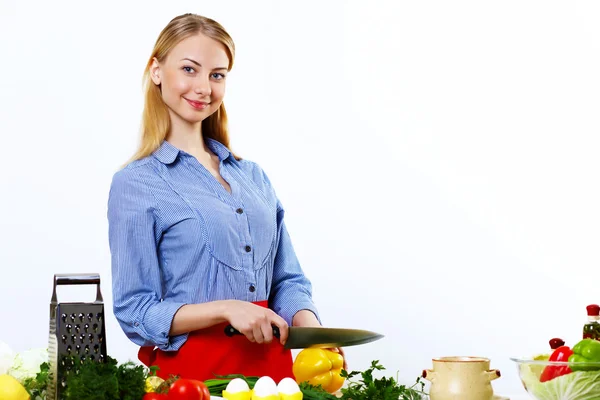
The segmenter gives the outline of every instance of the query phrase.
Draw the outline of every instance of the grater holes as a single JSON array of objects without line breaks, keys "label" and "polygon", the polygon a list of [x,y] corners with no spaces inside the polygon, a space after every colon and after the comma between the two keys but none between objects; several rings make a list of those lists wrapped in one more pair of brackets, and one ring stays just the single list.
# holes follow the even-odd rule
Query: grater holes
[{"label": "grater holes", "polygon": [[[57,357],[53,367],[56,375],[54,383],[58,398],[64,397],[64,389],[68,386],[61,384],[68,381],[68,377],[78,373],[77,370],[81,370],[81,362],[90,363],[105,363],[108,358],[106,354],[106,336],[104,316],[105,309],[101,302],[93,303],[59,303],[51,312],[50,330],[54,338],[55,348],[52,349]],[[64,355],[66,362],[61,361]],[[73,364],[67,364],[73,359]]]}]

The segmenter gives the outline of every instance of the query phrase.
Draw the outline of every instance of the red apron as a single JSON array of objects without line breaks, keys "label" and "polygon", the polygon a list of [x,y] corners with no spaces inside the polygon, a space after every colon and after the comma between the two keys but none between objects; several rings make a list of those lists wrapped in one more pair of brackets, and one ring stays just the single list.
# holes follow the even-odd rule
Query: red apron
[{"label": "red apron", "polygon": [[[269,376],[277,382],[286,377],[293,377],[292,366],[293,362],[291,351],[283,348],[278,339],[274,339],[271,344],[262,344],[252,343],[243,335],[226,336],[224,331],[228,323],[222,323],[206,329],[190,332],[188,339],[178,351],[164,351],[150,347],[141,347],[138,353],[139,360],[149,367],[154,365],[160,367],[156,374],[165,380],[172,375],[178,375],[182,378],[204,380],[217,378],[215,375],[242,374],[248,376]],[[253,303],[267,308],[267,301]]]}]

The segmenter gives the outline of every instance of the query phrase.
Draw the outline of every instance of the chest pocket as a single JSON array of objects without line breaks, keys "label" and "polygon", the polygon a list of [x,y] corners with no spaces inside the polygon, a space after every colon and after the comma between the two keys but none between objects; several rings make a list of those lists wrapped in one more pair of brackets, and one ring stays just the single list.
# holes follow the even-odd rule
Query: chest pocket
[{"label": "chest pocket", "polygon": [[237,207],[226,203],[216,196],[213,191],[197,181],[194,185],[180,183],[173,188],[186,203],[198,220],[203,237],[197,239],[204,240],[207,249],[213,257],[221,263],[233,269],[238,270],[245,268],[259,269],[265,266],[267,260],[272,254],[275,243],[277,226],[276,205],[268,201],[266,197],[249,188],[247,183],[243,184],[242,206]]}]

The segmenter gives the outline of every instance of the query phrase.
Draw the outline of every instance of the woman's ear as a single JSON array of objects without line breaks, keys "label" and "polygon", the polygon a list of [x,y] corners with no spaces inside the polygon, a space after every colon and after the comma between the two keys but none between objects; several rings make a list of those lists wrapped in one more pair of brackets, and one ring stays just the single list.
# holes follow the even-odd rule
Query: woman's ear
[{"label": "woman's ear", "polygon": [[157,86],[161,84],[161,69],[158,60],[154,56],[150,70],[150,76],[153,82]]}]

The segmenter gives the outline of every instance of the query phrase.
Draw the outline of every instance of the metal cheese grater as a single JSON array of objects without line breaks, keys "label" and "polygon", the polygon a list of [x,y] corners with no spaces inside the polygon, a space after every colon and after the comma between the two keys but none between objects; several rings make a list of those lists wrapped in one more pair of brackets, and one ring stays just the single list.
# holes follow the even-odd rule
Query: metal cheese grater
[{"label": "metal cheese grater", "polygon": [[[48,351],[50,368],[47,395],[47,400],[60,400],[66,379],[66,375],[71,371],[74,359],[84,360],[89,359],[100,362],[104,362],[107,356],[106,349],[104,307],[103,300],[100,289],[100,274],[55,274],[52,297],[50,302],[49,343]],[[57,285],[90,285],[94,283],[97,287],[96,300],[92,303],[75,302],[67,303],[58,303],[56,293]]]}]

